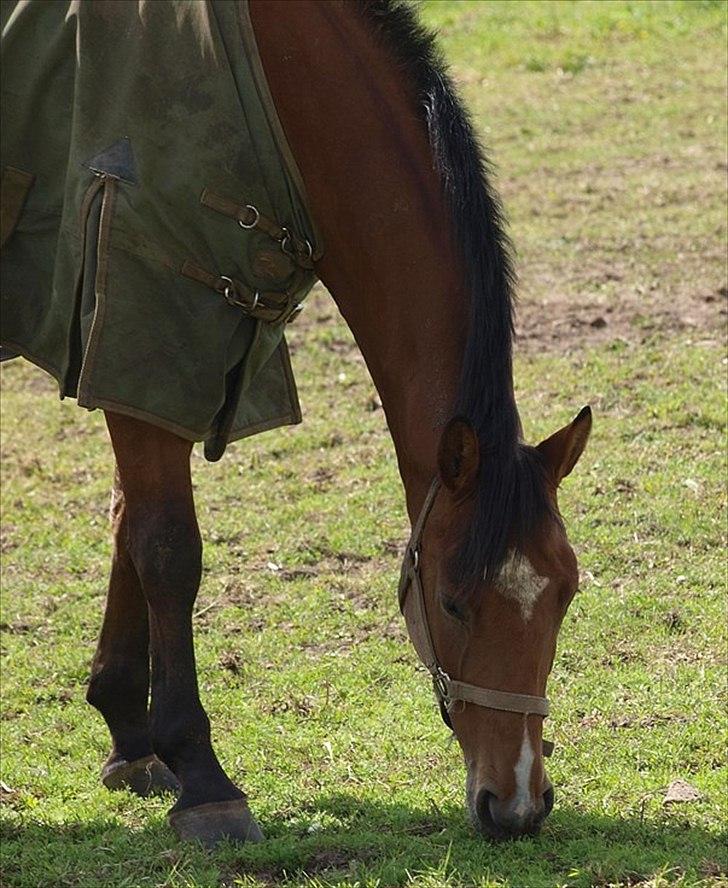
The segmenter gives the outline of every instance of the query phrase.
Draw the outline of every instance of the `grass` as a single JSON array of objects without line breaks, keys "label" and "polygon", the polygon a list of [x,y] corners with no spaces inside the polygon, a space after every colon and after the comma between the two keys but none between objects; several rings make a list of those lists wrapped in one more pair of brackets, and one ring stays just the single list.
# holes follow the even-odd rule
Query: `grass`
[{"label": "grass", "polygon": [[[108,741],[101,720],[84,703],[85,680],[100,622],[110,550],[106,511],[113,464],[101,417],[56,400],[52,384],[39,371],[16,362],[3,370],[2,867],[6,886],[175,886],[351,886],[688,886],[726,884],[725,651],[725,361],[723,301],[725,297],[725,6],[720,3],[427,3],[423,15],[437,26],[477,125],[494,152],[520,258],[523,340],[515,377],[528,439],[537,440],[565,422],[585,402],[595,407],[596,429],[584,459],[565,486],[561,504],[580,558],[583,584],[564,625],[550,689],[555,711],[548,728],[558,750],[550,765],[558,804],[539,839],[495,848],[472,835],[463,807],[464,773],[456,745],[448,741],[394,602],[399,546],[407,534],[400,484],[382,412],[352,339],[325,294],[318,292],[291,334],[305,424],[238,443],[217,466],[194,457],[194,478],[206,552],[196,623],[201,690],[221,757],[231,776],[245,786],[269,840],[255,848],[224,847],[212,854],[176,843],[163,817],[169,802],[108,793],[97,782]],[[664,806],[665,789],[676,777],[688,780],[702,795],[694,802]]]}]

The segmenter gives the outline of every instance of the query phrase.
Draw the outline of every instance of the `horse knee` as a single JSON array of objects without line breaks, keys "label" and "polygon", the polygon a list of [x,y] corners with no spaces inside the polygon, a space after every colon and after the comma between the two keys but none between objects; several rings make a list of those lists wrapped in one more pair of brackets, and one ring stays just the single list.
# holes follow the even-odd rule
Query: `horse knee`
[{"label": "horse knee", "polygon": [[202,545],[199,530],[194,516],[189,515],[189,510],[177,508],[173,503],[136,515],[129,515],[127,535],[129,551],[148,603],[153,606],[157,597],[166,598],[171,591],[177,599],[191,605],[194,601],[201,578],[202,562]]}]

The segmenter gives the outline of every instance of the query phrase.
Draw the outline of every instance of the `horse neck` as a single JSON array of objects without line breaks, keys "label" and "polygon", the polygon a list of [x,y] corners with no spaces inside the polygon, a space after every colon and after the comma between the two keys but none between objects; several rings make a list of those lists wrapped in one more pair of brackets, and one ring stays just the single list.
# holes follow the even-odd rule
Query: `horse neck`
[{"label": "horse neck", "polygon": [[437,448],[442,427],[453,414],[461,372],[470,311],[459,250],[453,235],[452,212],[447,206],[413,88],[404,83],[402,72],[371,34],[366,22],[347,5],[267,0],[250,6],[263,65],[281,122],[305,182],[311,211],[324,238],[325,256],[316,267],[352,331],[379,392],[393,438],[411,515],[419,509],[425,490],[436,471]]}]

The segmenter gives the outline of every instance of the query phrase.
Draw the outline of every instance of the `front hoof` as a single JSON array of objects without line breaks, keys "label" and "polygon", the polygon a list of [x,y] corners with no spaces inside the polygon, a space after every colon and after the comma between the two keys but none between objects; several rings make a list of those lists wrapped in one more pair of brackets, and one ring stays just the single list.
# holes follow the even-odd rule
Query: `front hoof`
[{"label": "front hoof", "polygon": [[226,839],[241,842],[262,842],[264,837],[243,798],[226,801],[209,803],[179,810],[172,809],[168,815],[169,823],[179,838],[183,840],[197,840],[208,848],[213,848],[221,841]]},{"label": "front hoof", "polygon": [[181,790],[181,785],[171,770],[159,759],[154,754],[129,762],[123,759],[106,764],[102,770],[101,778],[104,785],[111,790],[127,789],[142,797],[167,792],[178,794]]}]

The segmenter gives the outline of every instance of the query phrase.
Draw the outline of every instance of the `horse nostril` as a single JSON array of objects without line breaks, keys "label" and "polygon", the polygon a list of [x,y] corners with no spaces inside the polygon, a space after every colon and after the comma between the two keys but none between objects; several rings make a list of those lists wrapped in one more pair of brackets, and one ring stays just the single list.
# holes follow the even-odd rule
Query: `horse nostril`
[{"label": "horse nostril", "polygon": [[494,794],[486,790],[481,790],[477,797],[476,808],[477,816],[480,824],[487,832],[492,833],[497,830],[491,807],[491,801],[496,799]]},{"label": "horse nostril", "polygon": [[537,835],[543,822],[553,807],[554,791],[549,786],[531,809],[523,811],[516,808],[512,800],[503,802],[494,794],[484,789],[478,793],[474,812],[477,818],[477,825],[482,833],[492,839],[498,840],[518,838]]},{"label": "horse nostril", "polygon": [[554,803],[554,791],[552,786],[549,786],[543,794],[544,807],[543,818],[545,819],[550,813],[553,807]]}]

